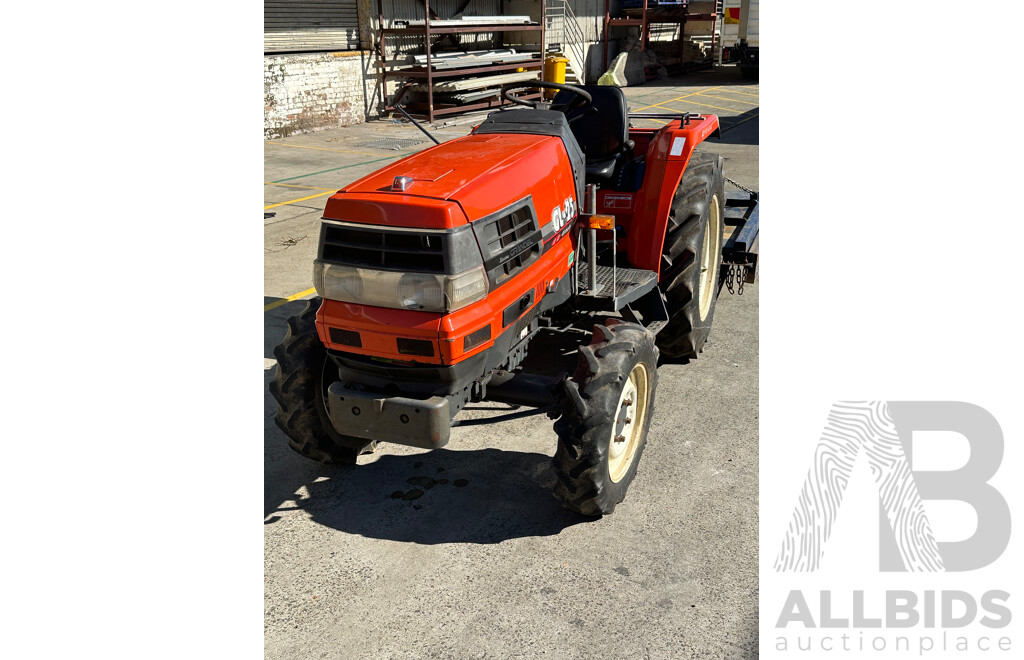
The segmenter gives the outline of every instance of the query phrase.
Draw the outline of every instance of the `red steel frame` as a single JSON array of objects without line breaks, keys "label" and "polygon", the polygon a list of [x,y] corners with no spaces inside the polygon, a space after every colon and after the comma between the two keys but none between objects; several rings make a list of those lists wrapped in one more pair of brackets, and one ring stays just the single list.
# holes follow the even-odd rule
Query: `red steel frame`
[{"label": "red steel frame", "polygon": [[[689,14],[686,7],[676,10],[668,10],[663,14],[651,14],[648,5],[648,0],[644,0],[640,18],[612,18],[610,14],[610,0],[606,0],[606,7],[604,23],[604,47],[603,51],[604,69],[607,70],[609,61],[608,55],[609,49],[609,28],[616,26],[639,26],[641,30],[641,53],[649,46],[649,28],[652,23],[678,23],[680,27],[680,64],[685,68],[686,62],[682,61],[683,46],[683,35],[687,21],[712,21],[711,63],[714,63],[714,54],[716,42],[715,33],[715,28],[717,24],[717,11],[712,14]],[[683,13],[667,13],[671,11],[679,11]]]}]

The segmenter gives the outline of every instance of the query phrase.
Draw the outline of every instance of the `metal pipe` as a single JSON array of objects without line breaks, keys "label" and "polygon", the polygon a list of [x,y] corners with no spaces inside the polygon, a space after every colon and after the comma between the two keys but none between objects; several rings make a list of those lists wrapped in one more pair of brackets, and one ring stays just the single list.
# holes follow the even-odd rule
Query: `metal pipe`
[{"label": "metal pipe", "polygon": [[650,118],[671,119],[689,120],[690,118],[696,116],[691,113],[688,112],[684,113],[629,113],[628,116],[631,119],[637,118],[638,119]]},{"label": "metal pipe", "polygon": [[407,113],[404,108],[396,103],[395,107],[413,124],[436,144],[440,144],[437,138],[427,131],[423,126]]},{"label": "metal pipe", "polygon": [[618,235],[617,228],[613,222],[612,233],[613,236],[611,241],[612,245],[612,287],[611,296],[617,296],[617,247]]},{"label": "metal pipe", "polygon": [[[597,291],[596,259],[597,253],[597,230],[591,227],[588,231],[588,243],[587,247],[588,267],[588,288],[591,294]],[[595,184],[588,184],[585,193],[585,214],[592,214],[596,213],[597,203],[597,188]]]},{"label": "metal pipe", "polygon": [[431,24],[429,0],[423,0],[425,12],[425,27],[424,27],[426,58],[426,78],[427,90],[428,112],[428,122],[433,124],[435,119],[434,114],[434,98],[433,79],[432,56],[432,49],[430,28]]},{"label": "metal pipe", "polygon": [[592,228],[588,230],[588,245],[587,249],[588,255],[588,290],[592,293],[596,292],[597,288],[596,261],[597,246],[596,234],[597,230]]}]

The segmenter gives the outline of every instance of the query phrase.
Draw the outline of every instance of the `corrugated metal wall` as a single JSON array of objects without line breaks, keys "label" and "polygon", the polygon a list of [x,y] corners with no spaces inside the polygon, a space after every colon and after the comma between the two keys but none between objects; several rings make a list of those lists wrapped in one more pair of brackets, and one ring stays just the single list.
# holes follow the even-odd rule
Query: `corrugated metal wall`
[{"label": "corrugated metal wall", "polygon": [[287,52],[339,51],[355,50],[359,48],[359,34],[357,12],[357,0],[264,0],[264,53]]},{"label": "corrugated metal wall", "polygon": [[[418,0],[383,0],[382,4],[386,27],[393,27],[393,21],[400,20],[422,20],[424,16],[424,5]],[[462,15],[466,16],[497,15],[501,12],[499,0],[471,0]],[[454,17],[458,8],[464,0],[430,0],[430,9],[441,19],[450,19]],[[371,0],[371,8],[375,19],[377,14],[377,0]]]}]

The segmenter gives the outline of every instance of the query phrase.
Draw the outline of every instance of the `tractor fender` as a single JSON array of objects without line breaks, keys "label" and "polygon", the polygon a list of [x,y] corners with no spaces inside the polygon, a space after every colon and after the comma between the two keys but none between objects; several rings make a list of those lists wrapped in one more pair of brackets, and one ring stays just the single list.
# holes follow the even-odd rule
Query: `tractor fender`
[{"label": "tractor fender", "polygon": [[716,115],[703,115],[698,119],[691,119],[685,126],[674,122],[659,131],[651,141],[646,153],[646,171],[643,184],[636,194],[634,204],[635,211],[631,220],[627,242],[627,251],[631,265],[637,268],[652,270],[660,275],[661,256],[673,198],[695,148],[709,137],[720,135],[719,121]]}]

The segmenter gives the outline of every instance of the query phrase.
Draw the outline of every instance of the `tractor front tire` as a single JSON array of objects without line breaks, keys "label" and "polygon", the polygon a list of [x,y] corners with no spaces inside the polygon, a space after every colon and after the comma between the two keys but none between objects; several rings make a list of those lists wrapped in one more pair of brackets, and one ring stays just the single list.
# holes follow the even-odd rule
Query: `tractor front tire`
[{"label": "tractor front tire", "polygon": [[658,335],[658,345],[664,355],[673,358],[696,358],[703,348],[711,329],[719,287],[722,253],[725,202],[723,157],[714,154],[693,153],[673,199],[662,255],[660,286],[666,297],[666,304],[670,319],[668,324]]},{"label": "tractor front tire", "polygon": [[316,314],[322,302],[320,297],[311,298],[301,313],[288,319],[286,336],[274,350],[278,366],[269,388],[278,405],[275,423],[289,438],[289,446],[303,456],[320,462],[347,465],[354,465],[359,454],[373,450],[376,442],[338,434],[334,429],[328,417],[326,403],[326,389],[337,377],[337,372],[317,334],[315,326]]},{"label": "tractor front tire", "polygon": [[585,515],[609,515],[625,497],[627,489],[634,478],[645,444],[652,417],[657,379],[658,352],[653,333],[639,325],[611,319],[606,326],[595,325],[591,344],[579,347],[579,365],[572,379],[566,382],[568,399],[564,413],[553,425],[560,441],[552,462],[558,478],[552,493],[565,507]]}]

